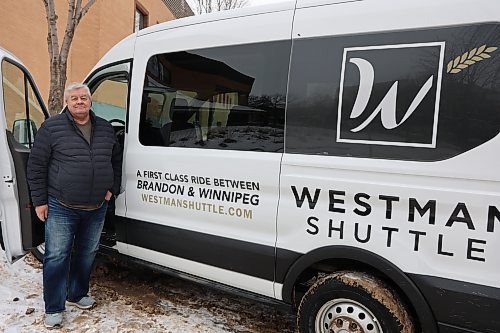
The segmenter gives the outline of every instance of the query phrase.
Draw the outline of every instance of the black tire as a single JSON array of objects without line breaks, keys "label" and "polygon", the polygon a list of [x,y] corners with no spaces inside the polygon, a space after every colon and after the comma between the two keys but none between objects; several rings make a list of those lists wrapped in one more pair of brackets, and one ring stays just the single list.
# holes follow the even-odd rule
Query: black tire
[{"label": "black tire", "polygon": [[36,259],[42,263],[43,263],[44,254],[45,250],[45,243],[43,243],[38,246],[32,249],[31,252]]},{"label": "black tire", "polygon": [[340,272],[321,278],[313,284],[301,300],[298,311],[297,324],[300,333],[329,333],[333,332],[366,333],[415,333],[414,325],[408,312],[403,304],[397,297],[395,293],[386,286],[383,282],[363,273],[355,272]]}]

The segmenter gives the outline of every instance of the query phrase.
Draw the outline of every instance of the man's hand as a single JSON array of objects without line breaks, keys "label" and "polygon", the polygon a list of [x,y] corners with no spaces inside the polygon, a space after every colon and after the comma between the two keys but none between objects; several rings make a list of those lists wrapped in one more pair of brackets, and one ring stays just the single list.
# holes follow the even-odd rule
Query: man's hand
[{"label": "man's hand", "polygon": [[46,205],[43,205],[35,207],[35,211],[37,215],[38,218],[44,223],[48,215],[48,204],[44,204]]},{"label": "man's hand", "polygon": [[107,201],[110,201],[113,195],[109,190],[108,190],[105,196],[105,200]]}]

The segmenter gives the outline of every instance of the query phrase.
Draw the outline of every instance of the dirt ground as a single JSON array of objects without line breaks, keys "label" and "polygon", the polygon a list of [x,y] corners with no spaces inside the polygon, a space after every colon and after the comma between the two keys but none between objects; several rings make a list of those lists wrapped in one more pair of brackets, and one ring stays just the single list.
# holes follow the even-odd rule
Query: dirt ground
[{"label": "dirt ground", "polygon": [[104,303],[119,300],[152,318],[157,315],[174,315],[189,318],[187,311],[196,313],[202,310],[208,311],[202,315],[213,318],[213,322],[230,332],[264,332],[268,333],[279,332],[294,332],[295,318],[291,313],[291,309],[282,308],[233,295],[228,293],[206,287],[145,268],[112,262],[104,257],[99,257],[93,275],[92,292],[100,302]]},{"label": "dirt ground", "polygon": [[[213,289],[134,265],[120,263],[101,256],[97,259],[91,282],[91,294],[98,302],[97,306],[89,311],[72,308],[66,308],[64,327],[56,332],[172,332],[254,332],[258,333],[295,332],[295,318],[290,309],[260,302]],[[0,331],[8,333],[27,332],[55,332],[43,328],[43,305],[41,264],[29,254],[19,263],[9,266],[4,262],[1,263],[0,272],[3,290],[0,294],[2,298],[0,306]]]}]

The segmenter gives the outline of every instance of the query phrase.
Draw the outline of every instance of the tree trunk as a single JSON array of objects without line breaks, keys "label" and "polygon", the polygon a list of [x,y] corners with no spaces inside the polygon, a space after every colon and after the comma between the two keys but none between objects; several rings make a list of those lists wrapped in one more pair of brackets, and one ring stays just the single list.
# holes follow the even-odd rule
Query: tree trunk
[{"label": "tree trunk", "polygon": [[57,114],[62,110],[64,103],[63,96],[67,78],[67,61],[72,41],[77,27],[80,21],[95,2],[97,0],[88,0],[86,4],[82,7],[82,0],[68,0],[68,11],[67,22],[63,41],[60,48],[59,45],[57,30],[57,21],[58,17],[56,14],[54,0],[42,0],[45,7],[48,27],[48,33],[47,40],[50,63],[50,87],[48,101],[48,108],[51,115]]}]

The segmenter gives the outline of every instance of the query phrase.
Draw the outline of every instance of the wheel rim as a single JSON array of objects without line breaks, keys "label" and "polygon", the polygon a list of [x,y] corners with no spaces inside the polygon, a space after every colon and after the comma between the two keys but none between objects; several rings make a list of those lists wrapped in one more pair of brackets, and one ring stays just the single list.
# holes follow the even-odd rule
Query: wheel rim
[{"label": "wheel rim", "polygon": [[323,305],[318,312],[315,322],[315,328],[316,332],[327,333],[383,333],[383,332],[377,319],[370,310],[361,304],[355,301],[347,299],[336,299],[328,302]]}]

